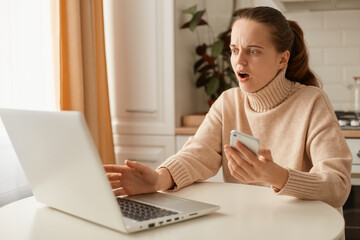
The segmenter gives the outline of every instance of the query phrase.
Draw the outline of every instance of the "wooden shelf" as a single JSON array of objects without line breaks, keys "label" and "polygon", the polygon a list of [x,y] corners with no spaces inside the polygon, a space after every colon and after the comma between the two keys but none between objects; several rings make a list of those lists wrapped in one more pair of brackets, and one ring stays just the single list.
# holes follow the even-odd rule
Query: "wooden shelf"
[{"label": "wooden shelf", "polygon": [[197,114],[193,114],[187,115],[182,116],[182,126],[185,127],[196,127],[196,128],[200,126],[203,121],[205,117],[206,113],[201,113]]},{"label": "wooden shelf", "polygon": [[199,127],[177,127],[179,128],[175,128],[175,134],[178,135],[194,135],[196,132],[198,128]]},{"label": "wooden shelf", "polygon": [[344,137],[349,138],[360,138],[360,130],[342,130],[342,132],[344,136]]},{"label": "wooden shelf", "polygon": [[206,113],[201,113],[197,114],[193,114],[187,115],[182,116],[182,126],[180,127],[175,128],[175,134],[178,135],[194,135],[199,127],[203,121],[205,117]]}]

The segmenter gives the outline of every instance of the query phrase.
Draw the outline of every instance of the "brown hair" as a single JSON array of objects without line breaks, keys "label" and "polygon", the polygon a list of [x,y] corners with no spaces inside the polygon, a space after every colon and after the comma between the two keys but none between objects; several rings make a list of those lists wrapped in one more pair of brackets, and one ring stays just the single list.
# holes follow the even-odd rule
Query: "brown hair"
[{"label": "brown hair", "polygon": [[290,53],[290,60],[289,58],[286,74],[286,78],[292,81],[308,85],[320,87],[321,84],[309,67],[309,61],[307,49],[304,39],[303,32],[299,25],[295,21],[287,20],[280,11],[270,7],[261,7],[243,9],[237,12],[238,18],[236,19],[247,19],[268,25],[271,29],[272,40],[278,52],[281,53],[289,49]]}]

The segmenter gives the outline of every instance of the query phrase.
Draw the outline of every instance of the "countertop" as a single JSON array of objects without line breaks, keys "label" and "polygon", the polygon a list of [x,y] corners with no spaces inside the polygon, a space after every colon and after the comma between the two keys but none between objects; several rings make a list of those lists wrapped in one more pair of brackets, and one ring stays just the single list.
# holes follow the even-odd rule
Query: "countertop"
[{"label": "countertop", "polygon": [[[175,134],[178,135],[194,135],[196,132],[198,128],[199,127],[179,127],[175,128]],[[360,138],[360,130],[342,130],[342,132],[345,138]]]},{"label": "countertop", "polygon": [[[194,135],[196,132],[199,126],[203,120],[205,116],[204,114],[195,114],[193,115],[187,115],[182,117],[183,126],[175,128],[175,134],[178,135]],[[360,130],[342,130],[342,132],[345,138],[360,138]]]}]

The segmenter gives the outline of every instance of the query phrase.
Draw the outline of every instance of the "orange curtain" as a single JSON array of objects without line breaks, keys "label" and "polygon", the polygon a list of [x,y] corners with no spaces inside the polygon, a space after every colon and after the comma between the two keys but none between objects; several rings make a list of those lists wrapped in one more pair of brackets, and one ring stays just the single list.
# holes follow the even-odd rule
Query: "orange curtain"
[{"label": "orange curtain", "polygon": [[75,110],[83,113],[102,160],[104,164],[115,163],[110,111],[106,68],[104,36],[103,9],[102,0],[60,0],[59,4],[60,10],[60,106],[61,110]]}]

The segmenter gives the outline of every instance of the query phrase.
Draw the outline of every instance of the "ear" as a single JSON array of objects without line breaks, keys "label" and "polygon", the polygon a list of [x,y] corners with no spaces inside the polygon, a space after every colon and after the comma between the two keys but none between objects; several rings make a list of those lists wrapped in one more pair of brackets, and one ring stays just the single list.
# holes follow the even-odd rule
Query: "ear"
[{"label": "ear", "polygon": [[284,51],[283,53],[281,53],[280,57],[280,61],[278,65],[278,69],[281,69],[285,67],[286,66],[287,66],[290,56],[290,54],[289,50]]}]

